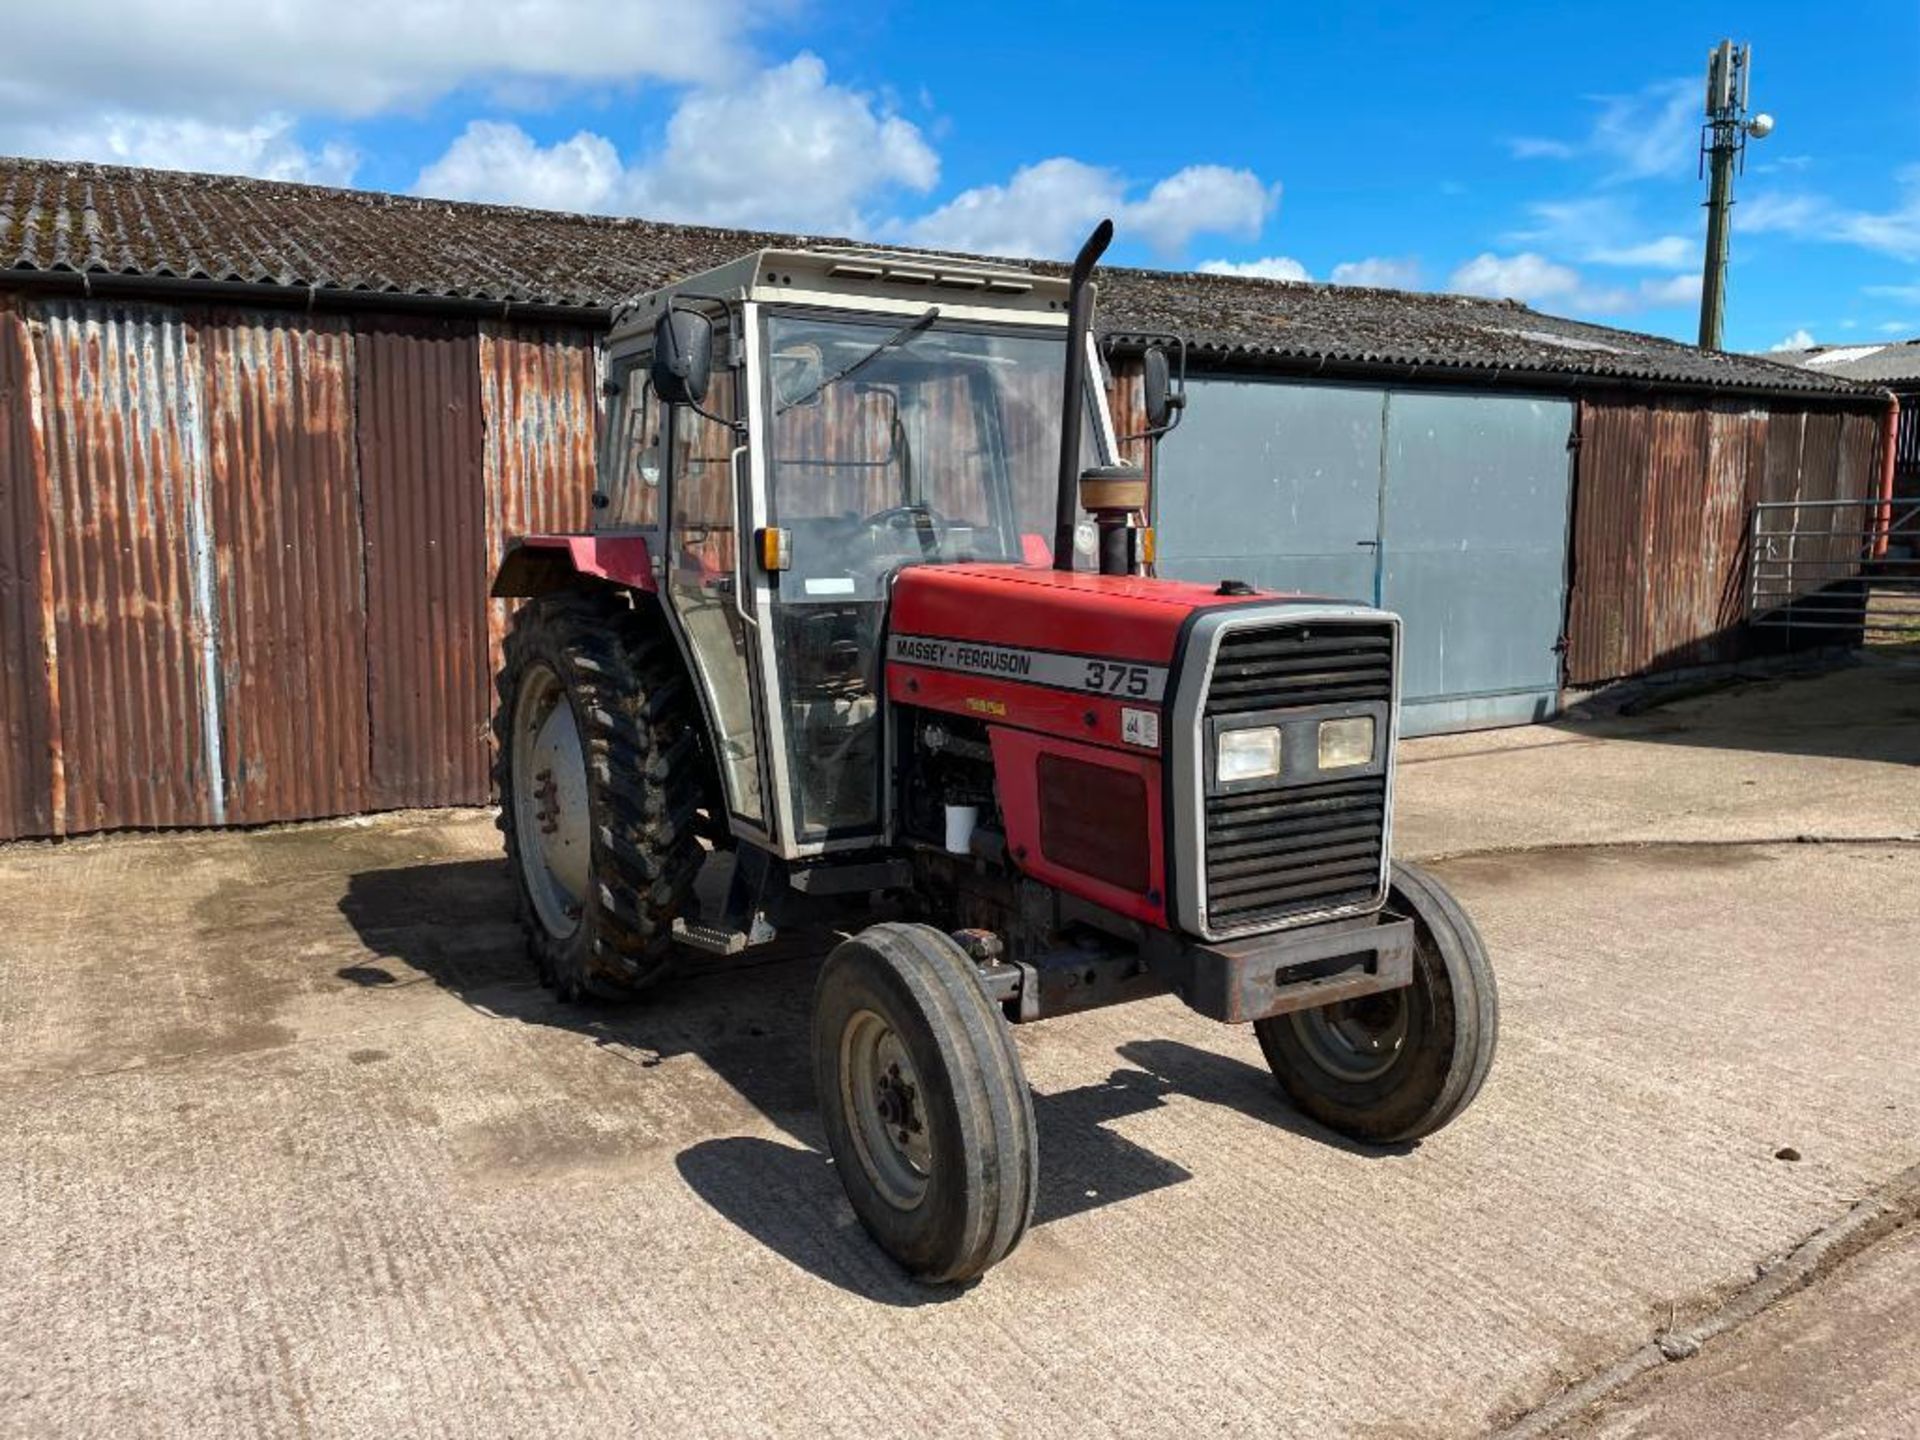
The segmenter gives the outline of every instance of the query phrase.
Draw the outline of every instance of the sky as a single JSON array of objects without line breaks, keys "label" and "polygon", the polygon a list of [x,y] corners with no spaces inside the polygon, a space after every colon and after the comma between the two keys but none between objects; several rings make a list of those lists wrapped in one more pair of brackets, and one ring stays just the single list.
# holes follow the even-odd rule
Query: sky
[{"label": "sky", "polygon": [[488,5],[442,0],[68,0],[11,14],[0,56],[0,153],[189,169],[648,218],[808,231],[969,251],[1064,259],[1103,214],[1118,225],[1113,262],[1516,297],[1544,311],[1690,340],[1696,334],[1704,188],[1696,173],[1705,56],[1723,35],[1754,46],[1753,106],[1777,119],[1737,182],[1726,345],[1737,350],[1920,337],[1920,3],[1804,4],[1389,5],[1270,3],[1048,5],[1034,1],[524,0]]}]

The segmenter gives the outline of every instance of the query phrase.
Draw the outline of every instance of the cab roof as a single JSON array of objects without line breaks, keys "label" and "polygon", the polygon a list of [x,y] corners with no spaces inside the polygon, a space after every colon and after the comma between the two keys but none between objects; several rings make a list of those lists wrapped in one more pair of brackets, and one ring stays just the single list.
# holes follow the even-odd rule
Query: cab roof
[{"label": "cab roof", "polygon": [[1068,284],[1064,277],[1040,273],[1014,264],[938,254],[852,247],[825,246],[802,248],[763,248],[634,299],[615,310],[612,342],[650,328],[669,300],[711,299],[879,308],[940,306],[942,312],[960,318],[1012,312],[1023,319],[1049,319],[1064,325],[1068,308]]}]

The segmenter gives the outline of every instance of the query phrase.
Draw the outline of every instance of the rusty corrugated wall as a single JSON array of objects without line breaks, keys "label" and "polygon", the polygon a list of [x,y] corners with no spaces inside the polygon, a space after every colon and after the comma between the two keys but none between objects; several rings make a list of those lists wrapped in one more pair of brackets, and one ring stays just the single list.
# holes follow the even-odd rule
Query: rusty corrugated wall
[{"label": "rusty corrugated wall", "polygon": [[[487,580],[507,535],[584,525],[600,412],[596,333],[582,329],[23,299],[0,296],[0,839],[132,827],[262,822],[391,807],[486,801],[491,662],[504,611],[485,599]],[[1864,495],[1877,480],[1878,415],[1643,398],[1583,402],[1568,667],[1576,685],[1722,654],[1742,614],[1745,508],[1752,500]],[[1138,367],[1119,366],[1114,399],[1121,433],[1139,428]],[[1050,511],[1054,451],[1030,434],[1032,502]]]},{"label": "rusty corrugated wall", "polygon": [[1895,472],[1893,486],[1894,512],[1892,519],[1894,532],[1910,544],[1920,537],[1920,390],[1902,390],[1897,394],[1898,412],[1895,446]]},{"label": "rusty corrugated wall", "polygon": [[195,345],[179,309],[62,300],[30,307],[28,325],[40,391],[56,679],[59,697],[51,740],[63,779],[63,803],[54,823],[63,833],[115,827],[222,824],[217,670],[205,437]]},{"label": "rusty corrugated wall", "polygon": [[369,800],[373,808],[474,804],[488,798],[488,720],[490,709],[483,428],[476,329],[472,324],[395,320],[357,326],[358,447],[366,562],[371,770]]},{"label": "rusty corrugated wall", "polygon": [[46,543],[44,450],[41,439],[33,357],[25,320],[9,296],[0,295],[0,748],[0,840],[53,833],[60,789],[53,735],[56,711],[52,687],[50,557]]},{"label": "rusty corrugated wall", "polygon": [[493,652],[504,611],[484,595],[505,537],[524,530],[584,528],[599,422],[598,333],[580,329],[29,299],[0,293],[0,840],[108,829],[270,822],[393,807],[486,802]]},{"label": "rusty corrugated wall", "polygon": [[[599,337],[580,329],[485,322],[479,331],[479,365],[482,411],[485,416],[484,475],[486,498],[485,557],[489,578],[510,538],[522,534],[579,531],[587,529],[602,414]],[[489,676],[496,671],[513,601],[489,601]]]},{"label": "rusty corrugated wall", "polygon": [[1567,622],[1566,683],[1582,687],[1661,669],[1739,658],[1748,639],[1745,629],[1748,515],[1756,500],[1869,498],[1877,491],[1878,415],[1668,397],[1587,397],[1580,404],[1572,573]]},{"label": "rusty corrugated wall", "polygon": [[1130,356],[1114,359],[1110,365],[1108,399],[1117,438],[1122,438],[1120,460],[1152,470],[1153,448],[1144,440],[1126,441],[1123,437],[1140,434],[1146,428],[1143,361]]},{"label": "rusty corrugated wall", "polygon": [[223,768],[228,821],[248,823],[339,814],[367,808],[369,766],[365,578],[355,442],[352,334],[344,322],[326,317],[231,311],[208,315],[197,328],[204,372],[210,508],[216,553]]}]

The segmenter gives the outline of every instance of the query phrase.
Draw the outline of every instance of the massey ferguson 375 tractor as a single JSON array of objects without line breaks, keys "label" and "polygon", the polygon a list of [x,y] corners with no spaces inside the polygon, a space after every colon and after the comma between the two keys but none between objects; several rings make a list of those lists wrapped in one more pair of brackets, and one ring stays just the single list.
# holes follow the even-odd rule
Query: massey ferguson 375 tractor
[{"label": "massey ferguson 375 tractor", "polygon": [[[967,1281],[1009,1254],[1030,1223],[1036,1190],[1036,1120],[1010,1026],[1168,991],[1219,1022],[1250,1022],[1283,1091],[1313,1120],[1362,1142],[1407,1142],[1447,1124],[1478,1092],[1495,1051],[1496,986],[1476,928],[1435,878],[1389,859],[1401,628],[1397,616],[1358,604],[1153,578],[1146,473],[1119,462],[1121,441],[1158,438],[1185,397],[1160,346],[1144,353],[1144,434],[1116,437],[1092,324],[1092,270],[1112,232],[1103,222],[1065,280],[965,259],[861,250],[758,251],[639,300],[618,313],[608,348],[609,425],[589,534],[522,537],[507,550],[492,593],[523,598],[507,642],[495,725],[501,825],[532,953],[546,982],[566,998],[623,996],[655,983],[686,953],[736,954],[804,916],[883,903],[890,914],[834,947],[818,977],[811,1027],[824,1132],[853,1208],[873,1238],[916,1278]],[[727,855],[725,901],[699,905],[695,875]]]}]

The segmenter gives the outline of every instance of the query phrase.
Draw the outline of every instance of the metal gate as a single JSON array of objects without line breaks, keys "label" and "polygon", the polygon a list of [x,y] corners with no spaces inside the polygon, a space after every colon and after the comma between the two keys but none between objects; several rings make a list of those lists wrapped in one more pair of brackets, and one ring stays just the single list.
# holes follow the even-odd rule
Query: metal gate
[{"label": "metal gate", "polygon": [[1559,399],[1197,376],[1191,385],[1187,416],[1158,456],[1157,519],[1161,573],[1191,579],[1241,578],[1259,585],[1384,605],[1405,621],[1402,734],[1432,733],[1534,721],[1554,713],[1560,682],[1559,642],[1564,617],[1573,406]]},{"label": "metal gate", "polygon": [[1800,633],[1815,644],[1908,644],[1920,639],[1920,550],[1911,537],[1920,534],[1920,503],[1874,499],[1759,502],[1752,506],[1749,526],[1748,621],[1755,627]]}]

